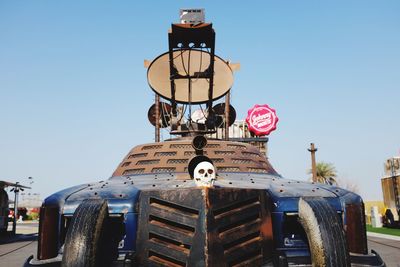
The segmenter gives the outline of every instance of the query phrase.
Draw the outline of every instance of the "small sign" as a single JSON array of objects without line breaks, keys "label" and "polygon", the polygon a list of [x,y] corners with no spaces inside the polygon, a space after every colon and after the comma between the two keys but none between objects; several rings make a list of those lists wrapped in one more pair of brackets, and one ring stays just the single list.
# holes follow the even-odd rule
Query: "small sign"
[{"label": "small sign", "polygon": [[252,109],[248,110],[248,115],[246,119],[249,129],[253,133],[258,136],[267,135],[276,129],[276,127],[278,120],[275,109],[271,108],[266,104],[264,105],[255,105]]},{"label": "small sign", "polygon": [[180,9],[180,23],[185,24],[193,24],[204,23],[205,21],[205,13],[203,8],[199,8],[201,9]]}]

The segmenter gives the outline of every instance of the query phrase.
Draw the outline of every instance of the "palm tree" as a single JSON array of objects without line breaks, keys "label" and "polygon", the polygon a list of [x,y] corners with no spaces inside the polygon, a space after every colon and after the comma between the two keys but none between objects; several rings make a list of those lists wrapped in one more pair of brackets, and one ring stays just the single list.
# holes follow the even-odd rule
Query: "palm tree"
[{"label": "palm tree", "polygon": [[[337,173],[336,169],[332,163],[318,162],[317,164],[316,162],[316,167],[317,181],[315,182],[322,183],[332,185],[337,185],[337,182],[335,178],[337,177]],[[312,170],[309,170],[309,173],[312,174]]]}]

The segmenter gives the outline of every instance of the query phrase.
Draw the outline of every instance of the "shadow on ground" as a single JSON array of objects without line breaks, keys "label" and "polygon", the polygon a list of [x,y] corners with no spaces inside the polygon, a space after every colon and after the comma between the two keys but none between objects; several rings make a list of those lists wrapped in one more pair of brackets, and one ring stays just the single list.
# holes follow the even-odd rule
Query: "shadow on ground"
[{"label": "shadow on ground", "polygon": [[17,242],[26,241],[35,241],[38,239],[38,235],[37,233],[27,234],[13,234],[10,232],[11,233],[7,233],[0,236],[0,245],[8,244]]}]

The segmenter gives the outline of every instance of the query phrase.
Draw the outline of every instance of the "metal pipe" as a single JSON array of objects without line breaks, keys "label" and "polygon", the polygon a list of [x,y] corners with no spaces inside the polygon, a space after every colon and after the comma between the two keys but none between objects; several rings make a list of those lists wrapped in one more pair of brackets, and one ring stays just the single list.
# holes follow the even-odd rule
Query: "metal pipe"
[{"label": "metal pipe", "polygon": [[230,104],[230,91],[226,94],[225,99],[225,140],[229,140],[229,122]]},{"label": "metal pipe", "polygon": [[312,180],[313,182],[317,182],[317,175],[316,164],[315,153],[317,150],[317,148],[315,148],[314,143],[311,143],[310,145],[310,149],[307,150],[310,152],[311,152],[312,169]]},{"label": "metal pipe", "polygon": [[160,98],[158,94],[155,94],[155,129],[155,142],[160,142],[160,107]]},{"label": "metal pipe", "polygon": [[13,223],[12,232],[15,236],[16,232],[16,224],[18,217],[18,196],[19,190],[18,186],[19,182],[16,182],[16,185],[14,189],[14,216]]}]

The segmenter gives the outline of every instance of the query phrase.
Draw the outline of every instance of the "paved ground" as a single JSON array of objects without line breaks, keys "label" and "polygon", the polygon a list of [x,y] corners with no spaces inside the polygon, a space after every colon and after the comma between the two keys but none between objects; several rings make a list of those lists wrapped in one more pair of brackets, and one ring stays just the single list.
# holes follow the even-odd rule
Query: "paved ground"
[{"label": "paved ground", "polygon": [[[28,222],[30,223],[18,223],[17,226],[16,236],[8,236],[0,238],[0,266],[13,267],[21,267],[29,256],[36,253],[37,246],[37,242],[38,222],[32,222],[34,223]],[[9,226],[9,232],[11,229]]]},{"label": "paved ground", "polygon": [[388,267],[400,267],[400,241],[388,239],[383,239],[381,238],[368,236],[368,245],[369,249],[372,249],[378,252],[383,260],[384,260]]},{"label": "paved ground", "polygon": [[[36,253],[37,245],[37,241],[24,241],[22,242],[18,242],[11,244],[4,245],[0,245],[0,266],[9,267],[21,267],[29,256],[34,254]],[[3,251],[7,252],[12,251],[11,253],[5,255],[4,256]],[[15,251],[13,251],[13,249],[18,249]]]},{"label": "paved ground", "polygon": [[[27,258],[31,255],[36,254],[37,244],[37,234],[38,223],[23,223],[18,225],[17,230],[17,238],[9,241],[15,241],[6,244],[0,242],[0,266],[13,267],[21,267],[24,263],[26,258]],[[386,263],[388,267],[400,267],[400,241],[397,240],[385,239],[377,237],[368,236],[368,244],[369,248],[377,251]]]}]

